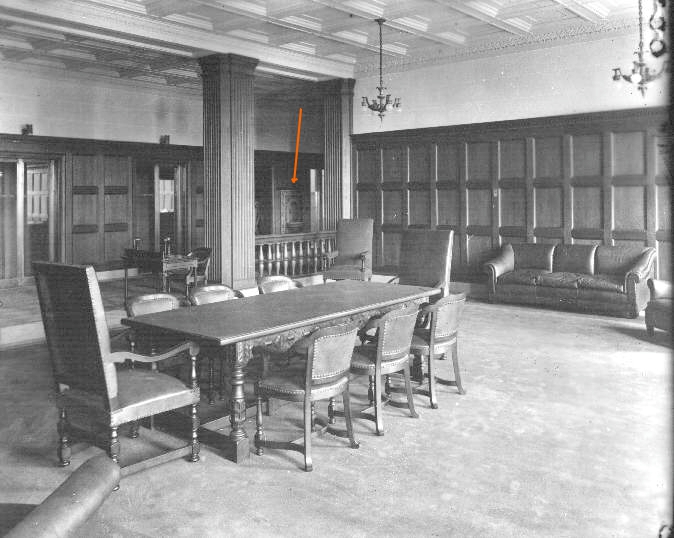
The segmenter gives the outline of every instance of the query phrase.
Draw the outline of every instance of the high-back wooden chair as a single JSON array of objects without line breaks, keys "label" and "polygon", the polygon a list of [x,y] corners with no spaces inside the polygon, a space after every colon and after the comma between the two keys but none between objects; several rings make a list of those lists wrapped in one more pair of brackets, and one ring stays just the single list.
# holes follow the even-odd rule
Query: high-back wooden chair
[{"label": "high-back wooden chair", "polygon": [[359,444],[354,437],[350,406],[349,383],[349,374],[352,352],[357,339],[357,327],[352,324],[344,324],[316,330],[291,349],[290,354],[294,351],[297,356],[291,362],[299,366],[281,369],[264,376],[256,385],[257,405],[255,445],[257,454],[262,455],[265,447],[299,449],[292,443],[280,443],[265,440],[262,421],[262,404],[265,399],[274,398],[287,401],[304,402],[304,446],[300,449],[304,454],[306,471],[312,471],[311,438],[313,423],[313,406],[315,401],[330,399],[342,394],[347,435],[352,448],[358,448]]},{"label": "high-back wooden chair", "polygon": [[[441,382],[435,376],[435,359],[442,359],[451,350],[454,373],[454,381],[442,381],[446,384],[456,386],[459,394],[465,394],[461,380],[458,356],[458,327],[466,300],[465,294],[461,293],[447,296],[432,304],[424,305],[421,310],[423,316],[430,319],[429,328],[415,328],[410,350],[415,357],[419,357],[421,365],[423,362],[423,357],[427,358],[428,392],[431,408],[438,408],[436,392],[436,382]],[[423,380],[423,369],[420,376]]]},{"label": "high-back wooden chair", "polygon": [[[197,306],[226,301],[243,297],[240,292],[222,284],[213,284],[198,288],[194,288],[189,292],[188,300],[192,306]],[[224,400],[225,374],[225,357],[222,350],[218,349],[205,349],[203,355],[207,356],[209,368],[208,373],[208,389],[207,393],[209,405],[213,405],[215,402],[215,361],[216,356],[220,356],[219,389],[219,398]]]},{"label": "high-back wooden chair", "polygon": [[360,280],[370,280],[372,276],[373,234],[373,218],[361,218],[359,219],[342,219],[337,222],[336,241],[336,250],[325,254],[330,266],[323,274],[324,281],[328,279],[341,280],[345,279]]},{"label": "high-back wooden chair", "polygon": [[[363,345],[357,346],[354,351],[351,364],[351,373],[355,375],[369,375],[368,395],[371,407],[374,407],[374,417],[368,414],[364,414],[364,418],[374,418],[376,425],[376,432],[379,436],[384,434],[382,415],[383,408],[382,393],[382,377],[397,372],[403,371],[408,407],[412,418],[418,418],[414,405],[410,374],[409,356],[413,333],[418,314],[418,309],[416,305],[387,312],[382,316],[371,319],[360,332],[362,336],[366,341]],[[370,336],[374,329],[374,335]]]},{"label": "high-back wooden chair", "polygon": [[442,289],[442,297],[447,296],[449,292],[454,230],[423,230],[409,229],[403,231],[399,256],[398,274],[390,281],[404,285],[417,285]]},{"label": "high-back wooden chair", "polygon": [[206,286],[208,282],[208,270],[210,266],[212,251],[211,247],[197,247],[185,256],[197,259],[197,265],[196,270],[176,270],[168,273],[169,292],[171,281],[180,281],[185,287],[185,295],[187,296],[190,290],[200,285]]},{"label": "high-back wooden chair", "polygon": [[271,293],[281,291],[286,291],[292,289],[304,287],[301,283],[285,275],[267,275],[269,276],[264,276],[257,279],[258,292],[261,294]]},{"label": "high-back wooden chair", "polygon": [[[122,474],[128,474],[157,463],[167,461],[170,457],[188,454],[191,461],[199,461],[199,445],[197,436],[199,391],[196,378],[196,358],[199,348],[195,343],[185,342],[161,354],[147,356],[125,351],[111,353],[108,329],[98,282],[93,267],[34,262],[33,267],[57,395],[56,401],[60,416],[58,427],[59,435],[58,457],[61,466],[69,465],[71,458],[69,412],[72,409],[85,416],[87,423],[105,425],[109,430],[108,453],[113,461],[119,462],[120,450],[117,428],[126,423],[132,423],[132,436],[137,435],[139,420],[163,412],[187,406],[191,407],[191,441],[186,447],[122,468]],[[190,355],[191,373],[189,386],[175,378],[153,370],[130,369],[118,370],[117,365],[126,361],[153,363],[186,352]]]}]

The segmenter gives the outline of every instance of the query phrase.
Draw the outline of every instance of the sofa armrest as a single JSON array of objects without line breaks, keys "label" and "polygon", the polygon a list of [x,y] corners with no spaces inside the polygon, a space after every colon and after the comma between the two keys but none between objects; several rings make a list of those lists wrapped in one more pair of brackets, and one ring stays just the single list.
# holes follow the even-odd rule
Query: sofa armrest
[{"label": "sofa armrest", "polygon": [[672,298],[672,283],[668,281],[661,280],[657,280],[649,278],[647,282],[650,292],[650,299],[653,300],[661,298]]},{"label": "sofa armrest", "polygon": [[488,283],[491,295],[495,293],[496,282],[499,276],[503,274],[514,270],[514,252],[511,245],[507,244],[502,249],[501,253],[496,257],[486,262],[483,267],[488,276],[489,280]]},{"label": "sofa armrest", "polygon": [[119,484],[121,473],[119,466],[106,455],[98,455],[89,459],[78,468],[53,492],[5,536],[12,538],[68,537],[92,516],[108,496]]},{"label": "sofa armrest", "polygon": [[625,279],[625,283],[627,286],[627,281],[631,279],[636,283],[643,281],[650,276],[651,276],[654,262],[656,258],[656,250],[651,248],[641,254],[635,263],[627,272]]}]

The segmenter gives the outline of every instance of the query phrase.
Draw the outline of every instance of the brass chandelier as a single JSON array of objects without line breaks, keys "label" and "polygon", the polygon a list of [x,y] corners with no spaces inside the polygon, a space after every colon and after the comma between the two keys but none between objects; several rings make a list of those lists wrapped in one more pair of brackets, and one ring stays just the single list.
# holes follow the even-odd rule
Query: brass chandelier
[{"label": "brass chandelier", "polygon": [[[630,74],[623,75],[620,68],[613,68],[613,81],[619,81],[624,80],[631,83],[636,84],[638,89],[645,98],[646,85],[659,77],[667,70],[667,63],[659,70],[650,68],[645,64],[644,55],[643,19],[642,0],[639,0],[638,4],[639,22],[639,40],[638,49],[634,54],[638,57],[633,62],[633,66]],[[667,52],[667,48],[664,38],[666,24],[664,16],[664,11],[666,0],[653,0],[653,12],[650,18],[649,23],[650,29],[654,31],[654,36],[649,45],[650,54],[655,58],[658,58]]]},{"label": "brass chandelier", "polygon": [[379,87],[377,85],[378,95],[370,100],[365,96],[362,97],[362,110],[365,112],[370,111],[374,114],[377,114],[382,122],[386,112],[393,110],[400,111],[402,107],[401,98],[392,98],[390,94],[385,93],[387,88],[383,85],[383,52],[382,27],[386,19],[382,18],[374,19],[379,25]]}]

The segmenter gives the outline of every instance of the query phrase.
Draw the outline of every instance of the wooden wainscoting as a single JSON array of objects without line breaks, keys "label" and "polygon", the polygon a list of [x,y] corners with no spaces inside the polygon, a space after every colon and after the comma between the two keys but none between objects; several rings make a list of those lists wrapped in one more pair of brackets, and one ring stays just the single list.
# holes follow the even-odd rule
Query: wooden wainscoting
[{"label": "wooden wainscoting", "polygon": [[353,135],[353,211],[357,217],[372,217],[375,221],[375,266],[388,271],[398,264],[401,231],[406,228],[455,230],[453,277],[474,280],[481,279],[481,265],[506,242],[634,244],[656,247],[659,255],[658,278],[671,279],[670,197],[671,177],[668,161],[669,139],[665,132],[668,112],[666,108],[618,111],[458,126]]}]

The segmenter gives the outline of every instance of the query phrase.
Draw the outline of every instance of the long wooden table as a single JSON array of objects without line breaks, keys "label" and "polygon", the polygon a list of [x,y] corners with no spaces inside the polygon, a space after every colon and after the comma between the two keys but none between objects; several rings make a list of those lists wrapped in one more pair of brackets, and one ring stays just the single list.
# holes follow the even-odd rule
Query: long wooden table
[{"label": "long wooden table", "polygon": [[348,321],[364,324],[371,316],[408,304],[417,303],[440,293],[439,289],[414,286],[344,280],[319,285],[194,307],[186,307],[171,311],[122,319],[122,323],[155,340],[163,336],[179,337],[199,342],[204,347],[219,349],[224,355],[226,346],[235,346],[236,354],[229,364],[231,388],[230,414],[231,430],[229,436],[231,459],[237,463],[249,457],[249,440],[243,426],[246,418],[246,404],[244,396],[244,367],[251,358],[254,347],[273,345],[275,349],[283,349],[291,346],[293,342],[320,327]]}]

